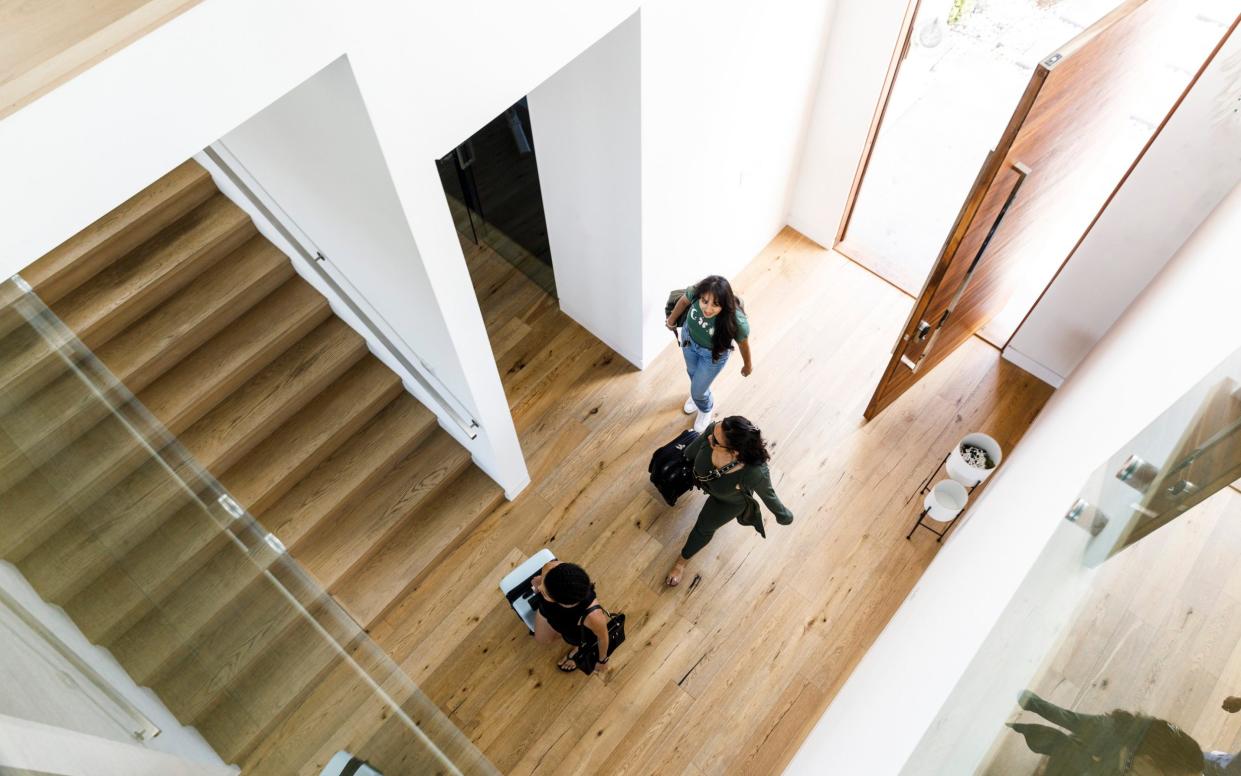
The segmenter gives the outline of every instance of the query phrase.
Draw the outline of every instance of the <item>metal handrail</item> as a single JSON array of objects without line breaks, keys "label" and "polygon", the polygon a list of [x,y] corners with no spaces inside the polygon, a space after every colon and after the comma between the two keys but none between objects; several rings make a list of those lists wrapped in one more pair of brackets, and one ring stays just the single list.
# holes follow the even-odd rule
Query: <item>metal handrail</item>
[{"label": "metal handrail", "polygon": [[[397,360],[406,371],[461,429],[471,439],[477,438],[481,426],[472,413],[435,374],[398,332],[352,283],[314,244],[300,227],[220,140],[204,150],[205,154],[298,253],[305,263],[343,302],[382,346]],[[292,224],[302,236],[295,234],[286,224]],[[242,179],[237,170],[244,171],[249,180]]]}]

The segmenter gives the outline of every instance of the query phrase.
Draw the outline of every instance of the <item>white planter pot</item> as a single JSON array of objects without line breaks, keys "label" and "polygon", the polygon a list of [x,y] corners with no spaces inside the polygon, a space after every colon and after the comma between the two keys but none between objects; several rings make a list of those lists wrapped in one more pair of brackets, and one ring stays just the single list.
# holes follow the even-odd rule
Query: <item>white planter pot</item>
[{"label": "white planter pot", "polygon": [[[998,467],[1002,459],[1002,451],[1000,445],[991,437],[982,433],[971,433],[962,438],[953,448],[947,460],[946,467],[949,477],[967,487],[973,487],[988,478]],[[994,467],[990,469],[979,469],[966,462],[960,451],[962,445],[970,445],[980,448],[985,451],[994,463]]]},{"label": "white planter pot", "polygon": [[968,500],[968,495],[964,486],[953,480],[949,479],[938,482],[927,494],[924,500],[924,506],[927,511],[927,517],[937,521],[947,523],[954,519],[964,508]]}]

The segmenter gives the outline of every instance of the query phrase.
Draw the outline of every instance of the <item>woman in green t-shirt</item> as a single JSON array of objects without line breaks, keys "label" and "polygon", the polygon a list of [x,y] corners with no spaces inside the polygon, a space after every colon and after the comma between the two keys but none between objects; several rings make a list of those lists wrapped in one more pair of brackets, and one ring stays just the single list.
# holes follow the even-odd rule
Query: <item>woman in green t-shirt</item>
[{"label": "woman in green t-shirt", "polygon": [[714,408],[714,397],[710,389],[711,383],[724,367],[735,342],[743,360],[742,375],[749,376],[753,369],[748,339],[750,331],[748,320],[727,280],[720,276],[713,275],[686,289],[667,319],[667,326],[675,332],[681,317],[685,315],[680,341],[690,380],[690,395],[682,409],[687,414],[697,413],[693,429],[701,434],[710,422]]}]

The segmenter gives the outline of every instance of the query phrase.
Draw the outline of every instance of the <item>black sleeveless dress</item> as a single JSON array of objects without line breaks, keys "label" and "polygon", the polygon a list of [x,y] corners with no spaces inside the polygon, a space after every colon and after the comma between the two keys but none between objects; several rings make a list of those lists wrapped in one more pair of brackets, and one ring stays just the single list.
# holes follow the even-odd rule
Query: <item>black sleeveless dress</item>
[{"label": "black sleeveless dress", "polygon": [[536,609],[561,636],[569,645],[580,646],[582,641],[582,626],[579,625],[587,610],[594,603],[596,596],[593,585],[589,594],[584,601],[572,607],[566,607],[548,601],[541,596],[536,594],[533,600]]}]

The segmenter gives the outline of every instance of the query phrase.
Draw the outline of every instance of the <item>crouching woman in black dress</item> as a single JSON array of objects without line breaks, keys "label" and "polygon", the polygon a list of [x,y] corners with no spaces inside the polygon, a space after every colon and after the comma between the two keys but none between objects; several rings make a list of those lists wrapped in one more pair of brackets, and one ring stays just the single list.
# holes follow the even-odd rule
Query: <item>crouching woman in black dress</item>
[{"label": "crouching woman in black dress", "polygon": [[[609,639],[607,630],[608,618],[598,603],[594,586],[586,572],[577,564],[552,561],[543,566],[540,575],[533,578],[532,587],[538,595],[533,599],[536,611],[534,636],[537,642],[543,644],[555,643],[558,636],[576,648],[582,645],[584,628],[588,628],[596,636],[599,653],[597,672],[607,672]],[[576,671],[575,649],[570,651],[557,664],[560,670],[566,673]]]}]

